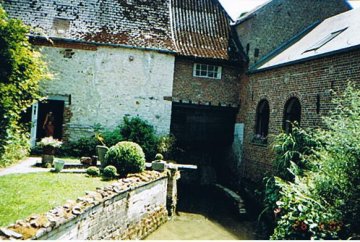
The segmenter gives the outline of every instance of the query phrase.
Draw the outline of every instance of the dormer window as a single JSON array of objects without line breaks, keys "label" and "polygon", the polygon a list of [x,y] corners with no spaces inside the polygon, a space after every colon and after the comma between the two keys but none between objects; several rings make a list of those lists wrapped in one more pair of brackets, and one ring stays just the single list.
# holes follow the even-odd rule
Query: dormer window
[{"label": "dormer window", "polygon": [[326,36],[322,39],[313,45],[303,53],[317,50],[332,40],[346,30],[348,28],[344,28],[344,29],[339,30],[331,33]]},{"label": "dormer window", "polygon": [[52,29],[55,30],[56,34],[60,35],[64,35],[69,29],[70,25],[70,20],[68,19],[58,18],[54,18],[53,20],[53,24]]},{"label": "dormer window", "polygon": [[193,75],[195,77],[199,77],[217,79],[221,79],[222,68],[223,67],[219,66],[204,64],[196,63],[194,64]]}]

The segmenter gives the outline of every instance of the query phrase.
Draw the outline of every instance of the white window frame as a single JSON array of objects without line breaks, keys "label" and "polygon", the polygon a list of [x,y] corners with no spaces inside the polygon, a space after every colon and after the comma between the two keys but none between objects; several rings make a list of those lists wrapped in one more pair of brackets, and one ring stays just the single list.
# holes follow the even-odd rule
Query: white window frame
[{"label": "white window frame", "polygon": [[222,66],[211,65],[207,64],[198,63],[194,63],[193,70],[193,76],[196,77],[206,78],[215,79],[221,79],[222,73]]}]

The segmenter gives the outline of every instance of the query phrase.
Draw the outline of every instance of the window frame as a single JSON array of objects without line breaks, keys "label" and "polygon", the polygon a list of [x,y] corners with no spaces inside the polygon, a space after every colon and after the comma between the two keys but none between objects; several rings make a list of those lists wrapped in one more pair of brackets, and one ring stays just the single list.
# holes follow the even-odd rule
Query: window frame
[{"label": "window frame", "polygon": [[[299,126],[301,122],[302,108],[300,100],[296,97],[291,97],[293,98],[288,99],[285,104],[284,106],[283,115],[283,130],[287,133],[291,133],[292,131],[292,124],[290,124],[296,121]],[[299,112],[295,114],[295,108],[298,109]],[[291,117],[292,121],[288,118]],[[291,123],[289,123],[290,120]]]},{"label": "window frame", "polygon": [[217,80],[221,79],[222,75],[222,66],[208,64],[200,63],[194,63],[193,68],[193,77],[206,78],[213,79],[217,79]]},{"label": "window frame", "polygon": [[263,99],[258,102],[256,110],[255,125],[254,136],[252,140],[253,143],[257,144],[266,145],[267,143],[267,137],[269,133],[270,110],[270,106],[267,99]]}]

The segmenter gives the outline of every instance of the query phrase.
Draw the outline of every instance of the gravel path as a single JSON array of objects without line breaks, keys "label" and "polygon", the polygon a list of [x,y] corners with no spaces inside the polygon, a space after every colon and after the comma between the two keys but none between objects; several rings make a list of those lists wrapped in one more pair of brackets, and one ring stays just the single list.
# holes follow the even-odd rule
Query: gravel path
[{"label": "gravel path", "polygon": [[46,172],[50,171],[50,169],[37,167],[34,167],[35,164],[41,162],[41,158],[39,157],[29,157],[25,159],[17,164],[14,165],[0,170],[0,176],[2,176],[10,174],[22,173],[41,172]]}]

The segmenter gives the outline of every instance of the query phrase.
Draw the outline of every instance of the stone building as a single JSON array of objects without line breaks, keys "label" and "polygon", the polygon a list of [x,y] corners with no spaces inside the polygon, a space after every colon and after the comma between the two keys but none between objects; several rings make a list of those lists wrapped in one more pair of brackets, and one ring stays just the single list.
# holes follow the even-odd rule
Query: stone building
[{"label": "stone building", "polygon": [[335,94],[331,90],[340,93],[347,87],[348,80],[360,85],[360,29],[359,19],[360,15],[360,8],[336,15],[325,20],[306,33],[301,32],[290,41],[286,48],[280,49],[258,62],[256,66],[248,71],[248,79],[240,86],[246,91],[242,93],[241,100],[245,100],[238,116],[238,122],[243,123],[245,127],[243,158],[240,167],[242,177],[259,183],[265,172],[271,170],[271,161],[273,157],[270,145],[272,141],[272,137],[283,130],[288,131],[290,127],[285,120],[298,121],[303,128],[323,126],[321,116],[326,115],[332,108],[331,99]]},{"label": "stone building", "polygon": [[91,133],[93,124],[99,123],[106,127],[111,128],[119,124],[125,115],[138,116],[152,123],[159,134],[166,134],[170,132],[171,103],[168,99],[172,94],[175,53],[171,33],[169,3],[163,0],[145,1],[140,0],[126,1],[95,0],[83,1],[47,1],[43,0],[37,1],[18,0],[16,1],[4,1],[3,5],[10,17],[19,18],[32,27],[33,31],[30,37],[32,42],[39,47],[55,76],[54,80],[42,84],[42,90],[47,97],[46,101],[34,106],[32,120],[37,126],[33,126],[32,133],[33,141],[43,136],[42,126],[47,112],[53,111],[55,118],[55,137],[67,140],[73,140]]}]

